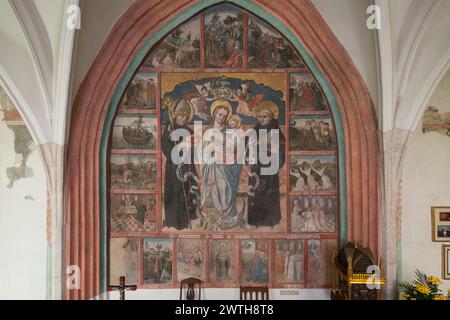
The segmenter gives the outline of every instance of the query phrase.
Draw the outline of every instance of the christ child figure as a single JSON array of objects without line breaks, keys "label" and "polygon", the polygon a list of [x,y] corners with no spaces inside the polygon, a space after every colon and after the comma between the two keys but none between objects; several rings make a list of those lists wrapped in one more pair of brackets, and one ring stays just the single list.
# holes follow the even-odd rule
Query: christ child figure
[{"label": "christ child figure", "polygon": [[[226,151],[226,164],[234,164],[238,160],[236,159],[238,144],[239,140],[244,138],[244,134],[242,130],[240,130],[242,122],[241,116],[236,115],[232,115],[228,122],[227,128]],[[228,150],[232,150],[234,152],[228,152]]]}]

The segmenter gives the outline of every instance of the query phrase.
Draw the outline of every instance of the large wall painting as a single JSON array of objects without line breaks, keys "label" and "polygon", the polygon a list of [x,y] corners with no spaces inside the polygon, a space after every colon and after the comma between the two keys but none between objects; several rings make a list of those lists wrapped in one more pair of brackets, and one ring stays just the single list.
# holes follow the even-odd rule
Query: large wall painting
[{"label": "large wall painting", "polygon": [[[214,74],[191,74],[192,80],[178,82],[183,75],[179,74],[163,74],[161,79],[163,99],[161,121],[164,128],[162,136],[162,147],[164,155],[164,220],[167,231],[222,231],[226,232],[251,231],[263,231],[276,232],[283,231],[283,223],[286,211],[285,190],[280,188],[280,176],[284,176],[284,156],[285,140],[283,132],[285,123],[284,78],[281,74],[266,74],[262,77],[258,74],[232,74],[219,76]],[[182,127],[197,135],[197,141],[202,141],[203,151],[210,147],[202,136],[207,128],[219,128],[225,137],[225,130],[234,128],[243,130],[264,128],[268,130],[281,129],[279,151],[279,173],[272,176],[259,176],[257,180],[252,177],[258,169],[258,165],[249,165],[237,163],[225,164],[213,164],[183,165],[180,170],[191,177],[184,186],[177,177],[177,167],[170,158],[173,145],[170,132],[175,128]],[[267,110],[277,116],[269,124],[264,124],[257,117]],[[197,192],[189,194],[186,202],[177,196],[193,187]],[[189,115],[183,123],[177,123],[176,114],[186,111]],[[241,87],[248,87],[247,100],[240,100]],[[193,122],[202,127],[198,134],[194,132]],[[269,82],[273,87],[261,83],[257,80]],[[173,88],[168,93],[165,88]],[[249,193],[250,188],[256,190]],[[223,111],[224,118],[220,118]],[[242,141],[243,137],[236,137]]]},{"label": "large wall painting", "polygon": [[[328,266],[330,254],[338,245],[340,228],[338,143],[334,120],[325,94],[298,52],[283,35],[268,23],[238,7],[227,3],[210,7],[171,30],[148,53],[123,92],[111,130],[108,167],[109,204],[110,280],[124,274],[141,288],[178,288],[181,280],[191,277],[202,279],[203,287],[232,288],[241,285],[267,285],[272,288],[329,288]],[[223,139],[221,145],[234,151],[228,154],[214,153],[214,139]],[[276,169],[270,174],[262,174],[268,167],[267,156]],[[211,153],[223,162],[207,162],[204,157]],[[181,163],[174,156],[185,156]],[[185,139],[175,136],[181,132],[185,135]],[[278,142],[270,139],[278,136]],[[270,151],[264,155],[264,147]]]}]

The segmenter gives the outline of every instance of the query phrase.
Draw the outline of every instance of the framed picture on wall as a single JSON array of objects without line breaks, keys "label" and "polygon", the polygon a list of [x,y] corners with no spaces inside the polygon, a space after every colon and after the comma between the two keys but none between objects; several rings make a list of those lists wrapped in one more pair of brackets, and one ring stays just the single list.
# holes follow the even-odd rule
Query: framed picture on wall
[{"label": "framed picture on wall", "polygon": [[442,275],[443,279],[445,279],[450,280],[450,245],[444,245],[446,244],[442,245]]},{"label": "framed picture on wall", "polygon": [[432,240],[436,242],[450,242],[450,207],[432,207]]}]

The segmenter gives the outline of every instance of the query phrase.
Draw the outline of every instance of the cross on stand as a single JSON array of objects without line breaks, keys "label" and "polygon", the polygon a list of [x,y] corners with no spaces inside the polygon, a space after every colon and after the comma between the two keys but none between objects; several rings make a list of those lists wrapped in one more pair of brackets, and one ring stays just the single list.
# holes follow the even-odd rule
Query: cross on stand
[{"label": "cross on stand", "polygon": [[137,289],[137,285],[125,285],[125,282],[126,280],[124,276],[121,276],[120,279],[120,283],[121,284],[117,285],[108,286],[108,291],[119,291],[120,295],[120,300],[125,300],[125,291],[136,291]]}]

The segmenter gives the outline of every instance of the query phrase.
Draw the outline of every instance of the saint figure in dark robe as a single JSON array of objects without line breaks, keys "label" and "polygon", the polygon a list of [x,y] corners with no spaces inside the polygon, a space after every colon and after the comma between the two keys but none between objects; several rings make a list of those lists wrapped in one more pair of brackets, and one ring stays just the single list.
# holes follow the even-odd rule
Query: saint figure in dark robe
[{"label": "saint figure in dark robe", "polygon": [[[248,224],[256,227],[263,226],[269,226],[273,227],[279,224],[281,220],[280,199],[280,186],[279,171],[284,166],[285,160],[285,139],[279,127],[277,118],[278,114],[277,106],[273,103],[266,104],[267,107],[260,107],[263,103],[258,108],[257,114],[259,123],[255,127],[257,138],[257,160],[255,164],[250,164],[249,182],[248,215]],[[270,135],[274,130],[278,130],[279,134],[279,144],[277,145],[278,159],[278,168],[275,174],[265,175],[260,174],[263,167],[270,168],[272,163],[262,164],[260,160],[259,150],[260,146],[260,136],[263,132],[262,129],[266,129],[268,137],[266,142],[270,143]],[[271,150],[271,146],[267,145],[267,154],[270,158]]]},{"label": "saint figure in dark robe", "polygon": [[177,164],[172,161],[172,151],[174,147],[183,142],[182,138],[177,141],[172,141],[172,134],[174,130],[180,129],[184,129],[189,132],[191,137],[193,136],[193,130],[187,126],[187,122],[193,117],[193,111],[187,100],[180,100],[175,107],[173,114],[173,121],[165,127],[162,138],[162,150],[166,159],[165,170],[164,199],[164,209],[165,215],[164,226],[169,228],[172,227],[178,230],[192,228],[192,220],[197,220],[198,188],[198,178],[194,162],[194,157],[193,144],[191,144],[191,159],[190,163],[185,163]]},{"label": "saint figure in dark robe", "polygon": [[136,218],[141,224],[143,224],[145,223],[145,219],[147,215],[148,211],[146,204],[142,201],[137,201],[136,206],[137,211]]}]

